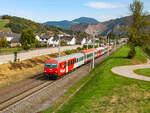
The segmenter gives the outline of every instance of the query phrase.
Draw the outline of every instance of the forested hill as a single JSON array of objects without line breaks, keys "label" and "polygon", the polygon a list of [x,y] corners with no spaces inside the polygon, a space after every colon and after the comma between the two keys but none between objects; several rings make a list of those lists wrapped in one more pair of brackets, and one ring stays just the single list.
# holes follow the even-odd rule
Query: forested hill
[{"label": "forested hill", "polygon": [[69,32],[60,28],[58,28],[54,26],[49,26],[38,23],[27,19],[14,16],[12,16],[4,15],[3,17],[2,15],[2,20],[9,20],[9,22],[3,27],[8,28],[13,32],[16,33],[21,33],[23,29],[29,28],[33,29],[34,32],[39,33],[46,33],[48,31],[54,32],[58,31],[63,32]]},{"label": "forested hill", "polygon": [[86,17],[81,17],[76,19],[75,19],[71,21],[66,20],[60,21],[49,21],[42,24],[47,25],[51,25],[64,29],[71,29],[73,25],[80,24],[86,24],[84,25],[91,24],[96,24],[100,22],[96,20],[97,19]]}]

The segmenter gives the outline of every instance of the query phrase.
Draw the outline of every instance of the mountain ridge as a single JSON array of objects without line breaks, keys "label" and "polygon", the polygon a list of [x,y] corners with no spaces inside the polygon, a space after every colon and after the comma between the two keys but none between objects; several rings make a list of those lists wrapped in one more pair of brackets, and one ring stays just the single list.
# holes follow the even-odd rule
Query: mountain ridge
[{"label": "mountain ridge", "polygon": [[47,25],[51,25],[65,29],[71,29],[73,25],[85,23],[86,24],[96,24],[100,22],[96,20],[96,19],[88,17],[81,17],[76,19],[75,19],[71,21],[66,20],[58,21],[49,21],[42,24]]}]

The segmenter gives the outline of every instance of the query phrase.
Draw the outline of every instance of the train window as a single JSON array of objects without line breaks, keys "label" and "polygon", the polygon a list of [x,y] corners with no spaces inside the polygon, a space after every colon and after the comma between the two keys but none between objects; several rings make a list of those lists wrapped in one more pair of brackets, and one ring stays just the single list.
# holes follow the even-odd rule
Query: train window
[{"label": "train window", "polygon": [[83,58],[82,56],[82,60],[83,62]]},{"label": "train window", "polygon": [[64,62],[64,69],[66,66],[66,62]]},{"label": "train window", "polygon": [[58,64],[56,63],[46,63],[45,66],[45,68],[58,68]]}]

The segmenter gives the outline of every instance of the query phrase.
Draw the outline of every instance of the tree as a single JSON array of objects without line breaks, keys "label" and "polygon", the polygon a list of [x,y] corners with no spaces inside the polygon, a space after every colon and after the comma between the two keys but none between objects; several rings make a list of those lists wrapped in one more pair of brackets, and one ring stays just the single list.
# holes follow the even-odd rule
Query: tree
[{"label": "tree", "polygon": [[61,40],[61,46],[67,46],[67,41],[65,40]]},{"label": "tree", "polygon": [[3,47],[7,47],[8,45],[8,43],[5,37],[4,36],[0,36],[0,48]]},{"label": "tree", "polygon": [[108,34],[107,39],[107,41],[109,37],[109,45],[111,40],[115,40],[115,36],[116,37],[114,33],[112,33],[112,32]]},{"label": "tree", "polygon": [[32,47],[35,47],[36,41],[35,35],[34,34],[32,30],[33,29],[28,28],[28,29],[23,30],[21,36],[21,42],[23,49],[27,50]]},{"label": "tree", "polygon": [[143,3],[138,0],[134,0],[134,1],[131,5],[130,3],[129,9],[131,13],[132,20],[131,21],[131,25],[126,28],[127,30],[127,35],[129,39],[128,40],[128,44],[130,48],[130,52],[128,54],[128,58],[130,58],[134,57],[136,53],[135,48],[137,46],[143,46],[148,42],[145,40],[149,40],[149,35],[148,35],[146,27],[148,27],[149,23],[148,19],[146,18],[147,14],[146,12],[143,12]]}]

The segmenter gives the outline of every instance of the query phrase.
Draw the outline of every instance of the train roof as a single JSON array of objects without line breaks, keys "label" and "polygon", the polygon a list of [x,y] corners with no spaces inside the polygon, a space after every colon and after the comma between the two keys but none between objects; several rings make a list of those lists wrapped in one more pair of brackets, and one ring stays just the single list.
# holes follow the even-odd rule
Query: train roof
[{"label": "train roof", "polygon": [[94,52],[92,51],[97,49],[96,48],[92,48],[90,49],[83,50],[80,52],[87,53]]},{"label": "train roof", "polygon": [[95,48],[98,50],[104,49],[104,47],[98,47],[100,48]]},{"label": "train roof", "polygon": [[52,59],[50,59],[56,61],[61,62],[66,61],[70,59],[77,58],[84,56],[84,54],[82,53],[73,53],[73,54],[60,57]]}]

